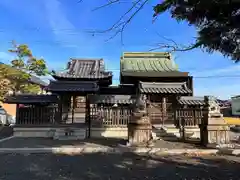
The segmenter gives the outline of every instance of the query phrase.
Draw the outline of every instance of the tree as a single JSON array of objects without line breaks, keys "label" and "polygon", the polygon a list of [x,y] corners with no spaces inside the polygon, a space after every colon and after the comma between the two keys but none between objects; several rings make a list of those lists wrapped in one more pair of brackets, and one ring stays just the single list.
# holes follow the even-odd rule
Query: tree
[{"label": "tree", "polygon": [[198,36],[195,43],[189,47],[193,48],[201,47],[206,48],[208,52],[219,51],[224,55],[232,58],[237,63],[240,59],[240,48],[239,44],[240,40],[240,1],[222,0],[166,0],[154,7],[154,17],[155,17],[168,10],[170,10],[172,17],[179,21],[188,21],[189,25],[193,25],[197,27]]},{"label": "tree", "polygon": [[41,58],[42,59],[38,59],[32,55],[32,53],[28,46],[25,44],[23,44],[17,45],[14,41],[12,42],[13,48],[8,50],[10,53],[14,53],[16,55],[16,59],[15,59],[11,61],[12,67],[13,67],[28,73],[31,74],[35,74],[39,76],[43,76],[49,73],[47,69],[45,60]]},{"label": "tree", "polygon": [[[232,58],[232,61],[239,62],[240,58],[240,48],[239,44],[240,40],[240,2],[236,0],[235,1],[229,0],[161,0],[153,9],[153,20],[156,20],[163,13],[170,10],[171,17],[176,19],[178,21],[187,21],[191,25],[195,25],[198,35],[196,41],[188,46],[180,46],[173,41],[174,40],[169,40],[169,44],[164,44],[164,46],[161,42],[159,48],[169,49],[169,51],[186,51],[191,50],[195,48],[202,48],[207,50],[208,52],[219,51],[224,55]],[[123,32],[126,26],[133,20],[136,15],[150,0],[134,0],[131,7],[125,11],[121,17],[108,29],[102,32],[112,31],[115,32],[114,37],[118,34]],[[118,4],[122,2],[121,0],[108,0],[106,4],[96,8],[97,9],[103,8],[111,5]]]},{"label": "tree", "polygon": [[0,101],[3,100],[4,96],[10,91],[16,92],[31,93],[38,93],[40,90],[40,86],[32,83],[31,84],[30,79],[32,74],[40,76],[47,75],[48,73],[46,65],[44,59],[38,59],[33,56],[31,51],[27,45],[23,44],[18,45],[17,46],[15,42],[13,42],[13,48],[8,51],[16,55],[16,59],[12,60],[10,65],[4,64],[0,64]]},{"label": "tree", "polygon": [[15,59],[11,61],[11,67],[16,70],[7,78],[11,81],[12,85],[13,83],[13,88],[14,92],[19,92],[17,91],[28,93],[35,93],[39,92],[40,88],[40,86],[29,82],[30,79],[32,74],[40,76],[43,76],[48,74],[46,63],[44,59],[38,59],[32,55],[32,51],[30,49],[26,44],[22,44],[18,45],[14,42],[12,43],[13,47],[12,49],[9,49],[9,52],[15,54],[16,58]]},{"label": "tree", "polygon": [[0,64],[0,101],[2,100],[6,93],[10,91],[12,88],[10,80],[6,77],[12,73],[8,67],[4,64]]}]

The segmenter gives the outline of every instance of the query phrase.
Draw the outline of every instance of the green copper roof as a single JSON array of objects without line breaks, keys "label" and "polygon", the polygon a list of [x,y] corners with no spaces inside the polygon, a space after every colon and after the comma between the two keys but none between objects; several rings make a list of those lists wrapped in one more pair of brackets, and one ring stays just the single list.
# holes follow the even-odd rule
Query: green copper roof
[{"label": "green copper roof", "polygon": [[121,72],[145,72],[143,73],[150,72],[176,72],[178,71],[178,67],[177,66],[172,59],[170,54],[168,53],[124,53],[121,59]]}]

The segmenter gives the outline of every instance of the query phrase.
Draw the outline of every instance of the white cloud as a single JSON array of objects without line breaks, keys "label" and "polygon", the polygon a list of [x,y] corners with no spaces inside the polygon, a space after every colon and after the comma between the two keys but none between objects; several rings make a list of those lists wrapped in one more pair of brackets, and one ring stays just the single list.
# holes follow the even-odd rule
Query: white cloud
[{"label": "white cloud", "polygon": [[85,46],[89,43],[88,42],[81,32],[80,34],[76,29],[74,25],[70,22],[65,13],[63,7],[62,3],[57,0],[45,0],[46,16],[48,17],[48,21],[54,35],[55,35],[56,41],[64,47],[77,48],[79,48],[79,46],[84,44]]},{"label": "white cloud", "polygon": [[197,77],[212,76],[223,76],[229,74],[236,74],[240,75],[240,64],[237,64],[223,68],[213,69],[213,68],[209,70],[204,71],[200,71],[194,72],[192,74]]}]

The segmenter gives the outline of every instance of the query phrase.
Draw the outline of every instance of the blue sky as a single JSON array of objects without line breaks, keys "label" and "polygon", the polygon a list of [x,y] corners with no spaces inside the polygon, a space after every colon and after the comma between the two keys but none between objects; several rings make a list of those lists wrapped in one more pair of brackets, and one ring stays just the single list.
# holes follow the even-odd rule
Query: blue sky
[{"label": "blue sky", "polygon": [[[152,7],[158,0],[152,2],[145,7],[125,29],[123,38],[124,46],[119,35],[110,41],[106,42],[112,32],[94,35],[87,30],[101,30],[108,29],[113,23],[117,21],[124,11],[130,4],[124,3],[99,10],[93,11],[94,8],[99,6],[106,1],[86,0],[79,4],[77,0],[0,0],[0,61],[6,63],[10,62],[13,57],[7,53],[7,49],[11,47],[10,41],[14,40],[18,43],[25,43],[29,45],[35,56],[44,58],[51,69],[60,70],[64,68],[66,63],[70,57],[104,58],[107,69],[114,71],[114,83],[118,83],[119,65],[120,57],[123,51],[147,51],[152,48],[156,47],[157,43],[166,42],[162,37],[170,38],[180,44],[185,44],[193,42],[196,36],[194,27],[190,27],[185,23],[178,23],[167,13],[160,16],[156,22],[152,23]],[[239,77],[240,64],[235,64],[230,60],[224,57],[219,53],[209,54],[200,50],[195,50],[190,52],[179,52],[174,54],[175,60],[181,71],[187,71],[194,76],[194,91],[196,96],[209,95],[213,95],[225,99],[240,93]],[[218,76],[229,76],[227,77],[216,77]],[[215,76],[210,78],[208,76]]]}]

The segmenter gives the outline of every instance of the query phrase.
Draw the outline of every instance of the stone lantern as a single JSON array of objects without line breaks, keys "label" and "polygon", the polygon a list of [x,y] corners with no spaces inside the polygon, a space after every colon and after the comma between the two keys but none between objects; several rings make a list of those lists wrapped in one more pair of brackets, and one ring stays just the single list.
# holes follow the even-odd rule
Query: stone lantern
[{"label": "stone lantern", "polygon": [[129,145],[134,146],[147,146],[152,145],[152,127],[149,116],[148,117],[147,110],[147,105],[146,96],[141,94],[139,94],[137,98],[135,103],[134,108],[131,119],[128,125],[128,141]]}]

